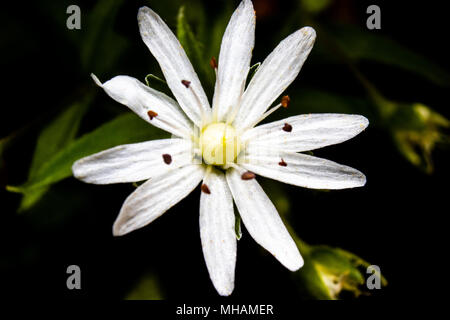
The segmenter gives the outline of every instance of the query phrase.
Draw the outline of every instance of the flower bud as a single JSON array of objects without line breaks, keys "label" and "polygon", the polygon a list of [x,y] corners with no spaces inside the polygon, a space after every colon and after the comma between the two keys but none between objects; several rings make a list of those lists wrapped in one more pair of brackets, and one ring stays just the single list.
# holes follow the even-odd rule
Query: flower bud
[{"label": "flower bud", "polygon": [[[305,263],[302,269],[292,275],[299,283],[297,288],[309,297],[317,299],[329,299],[333,300],[338,299],[345,293],[357,297],[363,294],[369,294],[368,288],[364,286],[366,282],[366,270],[370,263],[349,252],[339,248],[335,248],[323,245],[312,246],[306,244],[295,236],[294,238],[304,258]],[[386,279],[379,274],[381,286],[387,285]]]},{"label": "flower bud", "polygon": [[450,142],[449,135],[443,130],[450,127],[450,121],[424,104],[417,103],[411,104],[398,104],[397,110],[386,120],[393,139],[402,155],[411,163],[429,173],[433,172],[432,153],[438,143],[443,143],[447,144]]}]

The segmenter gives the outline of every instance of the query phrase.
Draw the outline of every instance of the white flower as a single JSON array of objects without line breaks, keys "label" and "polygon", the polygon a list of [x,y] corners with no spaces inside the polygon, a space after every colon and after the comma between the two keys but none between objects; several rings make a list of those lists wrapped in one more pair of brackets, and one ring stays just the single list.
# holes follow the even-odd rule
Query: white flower
[{"label": "white flower", "polygon": [[368,120],[360,115],[326,114],[300,115],[255,127],[257,123],[281,106],[287,107],[289,99],[286,95],[280,104],[267,112],[268,107],[275,101],[297,76],[315,41],[315,31],[309,27],[302,28],[284,39],[263,62],[245,89],[245,84],[250,67],[251,55],[254,43],[255,21],[254,9],[250,0],[244,0],[233,14],[223,37],[219,56],[212,109],[198,78],[179,41],[160,17],[148,7],[139,9],[138,22],[142,38],[159,64],[169,87],[177,101],[129,76],[118,76],[102,84],[94,75],[94,80],[115,100],[127,106],[147,122],[173,134],[175,138],[119,146],[79,160],[73,166],[74,177],[89,183],[100,184],[122,183],[147,180],[127,198],[113,227],[113,235],[123,235],[149,224],[186,196],[202,181],[200,204],[200,234],[204,256],[211,280],[220,295],[230,295],[233,290],[236,256],[235,216],[233,206],[233,199],[244,224],[251,236],[291,271],[298,270],[303,264],[303,259],[271,201],[256,180],[254,173],[286,183],[308,188],[337,189],[363,186],[366,180],[364,175],[355,169],[326,160],[299,153],[339,143],[352,138],[366,128]]}]

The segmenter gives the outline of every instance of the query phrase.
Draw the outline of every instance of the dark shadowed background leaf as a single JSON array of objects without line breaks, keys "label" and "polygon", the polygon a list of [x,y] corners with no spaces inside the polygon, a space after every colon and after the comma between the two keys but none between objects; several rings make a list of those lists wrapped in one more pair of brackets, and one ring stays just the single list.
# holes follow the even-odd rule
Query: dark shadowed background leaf
[{"label": "dark shadowed background leaf", "polygon": [[158,278],[156,274],[152,272],[148,272],[141,277],[134,288],[129,291],[128,295],[124,298],[127,300],[161,300],[166,299],[162,293],[159,285]]},{"label": "dark shadowed background leaf", "polygon": [[88,73],[95,69],[96,73],[101,74],[109,69],[116,61],[116,60],[125,49],[127,45],[127,40],[115,32],[114,25],[115,20],[120,8],[123,4],[123,0],[100,0],[90,12],[86,20],[85,25],[82,29],[85,33],[82,38],[81,47],[81,61],[83,66]]},{"label": "dark shadowed background leaf", "polygon": [[[204,44],[200,42],[194,34],[191,27],[188,22],[185,11],[185,6],[181,6],[179,10],[177,18],[177,36],[192,64],[197,67],[196,70],[200,77],[205,80],[201,83],[205,86],[211,87],[214,82],[214,72],[209,65],[209,59],[212,57],[207,57],[205,53]],[[204,19],[200,19],[202,20],[197,24],[204,23]],[[203,28],[198,27],[199,29]]]},{"label": "dark shadowed background leaf", "polygon": [[400,68],[421,76],[427,79],[437,85],[446,87],[450,86],[450,75],[438,65],[385,36],[374,33],[369,33],[354,26],[348,25],[336,25],[328,30],[342,51],[350,58],[356,60],[368,60]]}]

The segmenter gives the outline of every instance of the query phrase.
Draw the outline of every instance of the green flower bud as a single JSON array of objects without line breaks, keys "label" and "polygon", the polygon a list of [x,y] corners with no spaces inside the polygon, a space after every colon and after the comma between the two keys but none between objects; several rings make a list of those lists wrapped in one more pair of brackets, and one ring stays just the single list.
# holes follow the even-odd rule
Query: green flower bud
[{"label": "green flower bud", "polygon": [[[306,244],[295,236],[294,238],[304,258],[305,263],[302,269],[292,275],[299,282],[298,288],[309,297],[317,299],[339,299],[344,292],[357,297],[363,294],[370,294],[369,289],[365,286],[367,277],[371,275],[365,273],[370,264],[357,256],[349,252],[339,248],[335,248],[323,245],[312,246]],[[388,285],[386,280],[382,275],[378,275],[380,279],[381,286]]]},{"label": "green flower bud", "polygon": [[424,104],[417,103],[411,104],[397,104],[396,110],[391,116],[386,119],[386,123],[391,134],[394,142],[403,156],[411,163],[429,173],[433,172],[432,153],[437,144],[443,143],[448,144],[450,140],[448,134],[443,130],[450,127],[450,121]]}]

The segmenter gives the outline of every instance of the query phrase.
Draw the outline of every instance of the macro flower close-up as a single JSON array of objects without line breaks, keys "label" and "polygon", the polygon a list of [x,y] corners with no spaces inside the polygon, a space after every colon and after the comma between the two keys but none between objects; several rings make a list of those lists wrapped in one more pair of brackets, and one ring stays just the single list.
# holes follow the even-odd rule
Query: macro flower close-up
[{"label": "macro flower close-up", "polygon": [[271,105],[295,79],[313,46],[317,34],[311,27],[304,27],[284,39],[260,65],[247,87],[245,87],[254,43],[255,15],[251,0],[244,0],[233,14],[223,37],[218,62],[211,62],[216,74],[215,89],[211,107],[198,78],[179,41],[160,17],[148,7],[139,8],[138,21],[142,39],[158,62],[176,101],[162,93],[148,87],[137,79],[126,76],[118,76],[102,84],[93,74],[93,79],[109,96],[128,107],[147,122],[171,133],[174,138],[118,146],[79,160],[72,167],[75,178],[89,183],[104,184],[144,181],[125,201],[113,229],[114,235],[120,236],[149,224],[189,194],[201,182],[200,215],[200,234],[204,257],[211,279],[219,295],[230,295],[233,290],[237,247],[236,243],[234,202],[244,225],[255,241],[267,250],[289,270],[295,271],[303,266],[303,258],[269,198],[255,179],[256,174],[300,187],[319,189],[343,189],[363,186],[367,178],[358,170],[327,160],[300,153],[339,143],[352,138],[367,127],[368,121],[364,116],[337,114],[311,114],[294,116],[259,126],[257,124],[280,107],[288,108],[290,98],[284,95],[280,103],[270,109]]},{"label": "macro flower close-up", "polygon": [[[2,301],[44,300],[58,307],[57,300],[93,301],[146,300],[141,304],[119,304],[152,319],[246,317],[288,319],[304,318],[310,300],[369,301],[371,311],[382,301],[435,296],[435,264],[445,251],[445,210],[447,206],[450,152],[450,114],[446,104],[450,82],[450,53],[444,45],[447,37],[446,9],[414,2],[337,0],[79,0],[71,2],[43,0],[27,3],[6,0],[0,12],[3,29],[0,64],[6,79],[3,89],[3,110],[0,121],[0,213],[2,220],[0,270]],[[314,318],[327,309],[336,317],[333,307],[322,308],[312,304]],[[347,313],[361,317],[368,312],[353,311]]]}]

